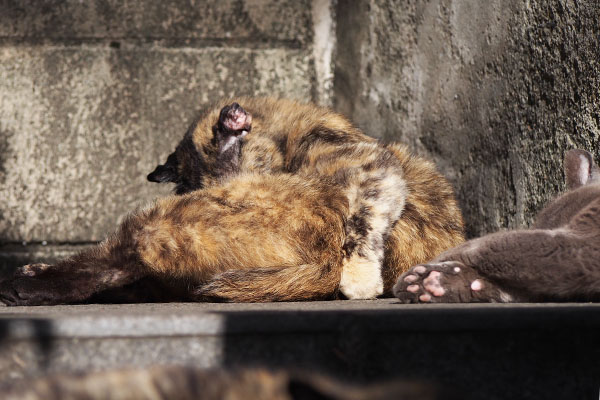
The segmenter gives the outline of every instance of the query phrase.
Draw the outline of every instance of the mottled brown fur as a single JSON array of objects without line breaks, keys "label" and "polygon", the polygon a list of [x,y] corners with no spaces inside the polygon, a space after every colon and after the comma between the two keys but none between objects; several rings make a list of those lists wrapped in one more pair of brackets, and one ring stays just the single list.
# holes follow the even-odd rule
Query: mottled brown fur
[{"label": "mottled brown fur", "polygon": [[190,193],[182,196],[160,199],[154,207],[140,215],[143,228],[135,234],[141,261],[155,273],[187,280],[201,287],[198,293],[201,297],[232,299],[244,301],[293,300],[330,297],[337,290],[334,282],[339,281],[341,253],[340,249],[343,241],[343,219],[347,206],[342,196],[330,187],[319,182],[308,182],[292,175],[266,175],[248,174],[233,178],[225,184]]},{"label": "mottled brown fur", "polygon": [[445,250],[455,246],[463,241],[462,233],[463,227],[459,212],[452,188],[446,184],[439,184],[445,180],[436,170],[432,163],[412,156],[403,145],[392,144],[387,147],[401,160],[408,192],[403,213],[391,233],[386,244],[386,256],[383,269],[386,294],[390,293],[399,276],[411,266],[433,258]]},{"label": "mottled brown fur", "polygon": [[[278,301],[334,298],[340,291],[350,298],[369,298],[381,294],[389,295],[398,275],[411,266],[463,241],[461,216],[448,183],[429,162],[411,155],[400,145],[381,145],[352,126],[345,118],[325,108],[285,100],[240,98],[219,102],[194,122],[167,162],[157,167],[147,178],[156,182],[174,182],[177,195],[159,199],[154,205],[130,215],[118,232],[94,249],[32,275],[25,274],[22,269],[0,285],[0,296],[7,304],[48,304],[85,301],[101,292],[132,284],[141,279],[175,287],[181,300]],[[244,134],[235,130],[233,121],[222,119],[233,109],[240,113],[234,100],[249,114]]]},{"label": "mottled brown fur", "polygon": [[[289,101],[264,98],[242,98],[222,101],[204,114],[182,142],[192,141],[198,151],[197,158],[212,166],[207,170],[214,171],[217,167],[211,143],[214,139],[211,129],[219,114],[219,110],[234,101],[240,104],[253,116],[252,133],[244,138],[238,167],[241,173],[252,172],[263,174],[294,174],[305,179],[326,178],[345,195],[349,203],[349,214],[345,216],[346,236],[344,244],[345,262],[352,259],[367,259],[382,266],[384,293],[388,296],[399,274],[415,263],[433,256],[463,241],[461,217],[451,188],[431,163],[410,155],[405,147],[397,144],[383,146],[354,127],[343,117],[325,108]],[[177,171],[172,180],[177,184],[182,181],[195,181],[190,175],[198,173],[190,163],[189,148],[180,144],[174,154],[182,161],[177,164]],[[203,180],[189,190],[221,184],[224,177],[209,172],[203,174]],[[376,214],[390,204],[395,206],[381,216]]]},{"label": "mottled brown fur", "polygon": [[[95,248],[34,273],[30,266],[23,267],[10,279],[0,285],[0,295],[7,304],[48,304],[82,302],[99,292],[128,284],[145,277],[161,278],[182,287],[181,282],[187,282],[187,290],[180,294],[179,300],[200,300],[218,297],[223,300],[252,301],[322,299],[335,295],[341,271],[342,246],[344,237],[343,220],[347,206],[343,197],[331,186],[318,182],[309,182],[292,175],[264,175],[251,174],[235,177],[225,184],[186,194],[159,199],[154,205],[130,215],[117,232]],[[264,246],[275,242],[278,246]]]}]

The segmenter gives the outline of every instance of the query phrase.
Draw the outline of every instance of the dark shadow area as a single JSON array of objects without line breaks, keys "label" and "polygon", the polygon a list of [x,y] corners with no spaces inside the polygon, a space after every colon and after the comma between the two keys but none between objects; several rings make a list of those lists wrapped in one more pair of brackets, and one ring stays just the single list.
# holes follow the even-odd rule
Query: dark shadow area
[{"label": "dark shadow area", "polygon": [[433,310],[432,314],[420,309],[413,313],[375,312],[285,312],[228,314],[224,354],[226,367],[264,366],[271,368],[300,369],[323,374],[354,383],[373,383],[400,380],[404,381],[431,382],[443,388],[451,389],[468,399],[505,399],[509,398],[550,399],[595,398],[598,388],[600,345],[598,341],[598,324],[582,313],[568,311],[540,313],[505,308],[479,313],[486,310]]},{"label": "dark shadow area", "polygon": [[44,370],[48,367],[51,353],[53,349],[54,335],[52,321],[46,319],[36,318],[31,319],[19,318],[0,318],[0,349],[10,346],[16,341],[22,339],[27,340],[33,343],[38,354],[38,369]]},{"label": "dark shadow area", "polygon": [[139,280],[121,287],[111,288],[95,294],[88,300],[83,303],[102,304],[146,303],[182,302],[182,293],[186,293],[185,282],[169,281],[163,278],[151,277],[145,277]]}]

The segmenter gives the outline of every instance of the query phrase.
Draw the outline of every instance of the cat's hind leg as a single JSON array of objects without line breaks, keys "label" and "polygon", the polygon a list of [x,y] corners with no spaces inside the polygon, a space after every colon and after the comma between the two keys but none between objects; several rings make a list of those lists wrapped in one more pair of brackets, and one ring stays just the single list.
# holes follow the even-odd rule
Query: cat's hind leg
[{"label": "cat's hind leg", "polygon": [[20,267],[12,275],[0,282],[0,301],[8,305],[48,305],[85,302],[94,295],[103,291],[133,283],[147,275],[146,271],[139,261],[136,253],[133,239],[135,231],[139,230],[139,219],[133,214],[123,223],[118,232],[112,235],[99,245],[84,251],[75,256],[52,265],[42,264],[31,264]]},{"label": "cat's hind leg", "polygon": [[[599,243],[600,201],[593,202],[574,217],[568,225],[555,229],[537,229],[495,233],[471,240],[443,253],[430,264],[414,267],[401,277],[394,290],[396,295],[405,301],[453,302],[484,301],[537,301],[596,300],[600,298],[600,247]],[[481,283],[480,290],[471,290],[470,286],[476,281]],[[512,295],[507,297],[503,292]]]}]

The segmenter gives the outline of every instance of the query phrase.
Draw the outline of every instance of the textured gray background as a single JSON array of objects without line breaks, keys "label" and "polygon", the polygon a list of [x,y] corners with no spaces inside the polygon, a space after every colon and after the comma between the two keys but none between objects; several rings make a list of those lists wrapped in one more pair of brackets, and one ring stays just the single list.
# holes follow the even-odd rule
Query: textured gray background
[{"label": "textured gray background", "polygon": [[[355,122],[373,136],[407,142],[415,151],[432,157],[455,185],[470,237],[501,229],[528,226],[537,211],[563,187],[562,159],[564,151],[574,147],[583,147],[600,156],[600,2],[596,0],[433,0],[427,1],[339,0],[337,23],[338,51],[334,82],[334,104],[337,109],[351,116]],[[357,14],[354,9],[360,4],[361,11]]]},{"label": "textured gray background", "polygon": [[600,5],[599,1],[517,0],[343,0],[133,1],[0,1],[0,244],[3,263],[17,263],[31,257],[49,259],[103,238],[127,212],[169,191],[145,180],[146,174],[171,151],[198,110],[219,97],[243,94],[285,96],[330,105],[347,115],[372,136],[405,142],[416,152],[433,158],[455,186],[471,237],[500,229],[526,226],[546,201],[563,188],[561,162],[563,151],[578,145],[599,154],[600,116],[597,104],[600,90]]}]

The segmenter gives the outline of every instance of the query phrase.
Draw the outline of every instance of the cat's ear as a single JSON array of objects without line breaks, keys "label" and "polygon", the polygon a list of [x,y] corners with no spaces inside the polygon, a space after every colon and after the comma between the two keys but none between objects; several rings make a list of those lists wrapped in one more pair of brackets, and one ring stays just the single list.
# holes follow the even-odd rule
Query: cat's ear
[{"label": "cat's ear", "polygon": [[168,156],[166,163],[162,165],[158,165],[153,172],[150,173],[147,177],[148,181],[153,182],[159,183],[170,182],[177,182],[178,178],[177,159],[175,153]]},{"label": "cat's ear", "polygon": [[600,170],[594,162],[592,154],[584,150],[578,149],[567,151],[564,158],[564,166],[567,189],[572,190],[587,184],[600,182]]}]

